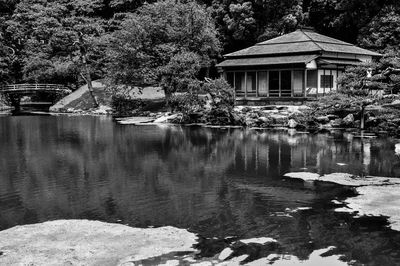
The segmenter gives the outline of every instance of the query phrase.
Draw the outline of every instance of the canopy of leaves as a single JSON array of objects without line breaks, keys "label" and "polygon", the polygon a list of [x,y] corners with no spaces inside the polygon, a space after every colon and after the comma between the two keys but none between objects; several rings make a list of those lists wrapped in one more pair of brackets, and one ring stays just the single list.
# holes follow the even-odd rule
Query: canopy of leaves
[{"label": "canopy of leaves", "polygon": [[132,86],[146,84],[161,84],[168,94],[188,84],[188,79],[193,79],[201,67],[209,67],[221,50],[214,23],[206,9],[202,6],[192,1],[178,4],[173,0],[165,0],[150,4],[145,4],[123,22],[121,29],[115,32],[110,45],[109,56],[110,60],[108,72],[108,78],[112,84]]},{"label": "canopy of leaves", "polygon": [[[392,51],[399,51],[400,35],[399,29],[400,17],[400,2],[396,0],[208,0],[181,0],[175,1],[135,0],[0,0],[0,43],[2,51],[0,57],[1,82],[26,82],[30,81],[68,83],[78,83],[81,68],[79,47],[75,44],[78,32],[83,32],[92,75],[96,78],[104,78],[106,59],[111,58],[113,63],[107,66],[115,76],[111,78],[119,84],[126,81],[131,84],[137,81],[144,83],[160,82],[162,74],[166,71],[171,74],[174,67],[158,68],[168,64],[175,55],[182,53],[196,53],[201,67],[209,65],[211,61],[220,60],[220,54],[228,53],[289,32],[302,25],[314,27],[320,33],[360,45],[366,48],[390,55]],[[107,53],[108,33],[115,32],[110,49]]]},{"label": "canopy of leaves", "polygon": [[[18,59],[21,63],[22,67],[21,71],[23,76],[23,80],[29,82],[46,82],[70,84],[75,84],[78,82],[81,62],[79,48],[76,44],[79,34],[85,35],[85,41],[92,60],[96,64],[101,64],[101,46],[99,44],[104,36],[104,21],[100,18],[91,16],[99,6],[101,2],[91,1],[56,1],[24,0],[15,6],[14,15],[7,21],[6,34],[17,52]],[[93,66],[93,72],[101,68]]]},{"label": "canopy of leaves", "polygon": [[359,43],[365,48],[379,51],[383,53],[388,52],[388,50],[397,51],[398,55],[400,52],[400,6],[390,5],[385,7],[371,20],[369,24],[362,29],[359,38]]}]

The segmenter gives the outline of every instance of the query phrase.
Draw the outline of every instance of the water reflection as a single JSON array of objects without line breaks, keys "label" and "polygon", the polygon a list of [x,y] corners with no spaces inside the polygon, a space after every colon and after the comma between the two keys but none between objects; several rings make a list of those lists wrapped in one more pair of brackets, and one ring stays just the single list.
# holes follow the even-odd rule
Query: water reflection
[{"label": "water reflection", "polygon": [[[390,263],[399,262],[399,235],[385,228],[386,219],[379,219],[372,224],[356,220],[345,214],[334,213],[329,203],[333,198],[352,196],[353,192],[334,185],[304,186],[302,182],[282,179],[285,172],[304,170],[321,173],[348,172],[359,175],[400,176],[400,160],[394,155],[394,140],[356,138],[353,134],[338,132],[314,135],[295,132],[212,129],[192,127],[120,126],[113,123],[110,118],[92,117],[19,116],[15,117],[0,117],[0,229],[5,229],[15,225],[38,222],[53,219],[77,218],[96,219],[113,222],[119,221],[134,226],[150,226],[172,225],[189,229],[207,237],[223,238],[227,236],[250,237],[265,236],[277,238],[289,253],[305,259],[313,250],[333,245],[349,258],[372,264],[380,260]],[[310,206],[312,210],[280,215],[296,208]]]}]

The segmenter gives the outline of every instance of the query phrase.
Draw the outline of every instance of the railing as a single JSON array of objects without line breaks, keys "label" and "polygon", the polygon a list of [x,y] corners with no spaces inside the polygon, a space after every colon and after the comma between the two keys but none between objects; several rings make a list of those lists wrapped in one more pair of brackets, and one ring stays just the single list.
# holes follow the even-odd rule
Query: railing
[{"label": "railing", "polygon": [[11,85],[7,85],[0,87],[0,91],[5,92],[15,92],[34,91],[69,91],[71,90],[67,87],[63,85],[57,84],[15,84]]}]

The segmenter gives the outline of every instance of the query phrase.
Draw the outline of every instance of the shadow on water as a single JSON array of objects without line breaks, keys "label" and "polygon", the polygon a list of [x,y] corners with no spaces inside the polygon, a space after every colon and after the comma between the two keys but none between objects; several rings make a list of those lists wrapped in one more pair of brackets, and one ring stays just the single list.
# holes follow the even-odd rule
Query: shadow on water
[{"label": "shadow on water", "polygon": [[354,190],[331,184],[309,184],[283,178],[284,173],[303,170],[320,173],[345,172],[359,175],[400,176],[400,162],[394,153],[395,141],[388,139],[359,139],[348,133],[305,134],[288,131],[261,131],[165,126],[161,127],[153,126],[137,127],[115,125],[111,119],[102,117],[32,116],[0,116],[0,230],[20,224],[25,224],[57,219],[95,219],[110,222],[116,222],[141,227],[170,225],[186,229],[199,234],[198,257],[211,257],[232,244],[231,236],[240,239],[259,237],[273,237],[280,243],[277,247],[260,246],[237,247],[237,252],[252,252],[251,260],[275,251],[292,254],[302,259],[307,258],[313,250],[334,246],[336,254],[343,254],[348,261],[355,259],[361,263],[387,265],[400,264],[400,234],[387,228],[387,220],[383,217],[354,218],[350,214],[334,212],[335,205],[332,200],[355,196]]}]

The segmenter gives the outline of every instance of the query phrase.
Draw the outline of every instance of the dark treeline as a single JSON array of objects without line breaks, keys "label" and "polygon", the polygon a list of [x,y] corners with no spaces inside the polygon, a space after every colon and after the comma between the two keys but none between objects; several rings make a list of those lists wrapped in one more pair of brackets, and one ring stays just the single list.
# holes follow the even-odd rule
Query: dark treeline
[{"label": "dark treeline", "polygon": [[132,83],[132,79],[147,83],[163,82],[173,85],[175,75],[180,73],[182,79],[204,72],[203,75],[210,73],[208,67],[221,59],[221,55],[292,31],[301,26],[312,26],[320,33],[384,53],[392,53],[400,49],[400,5],[398,0],[293,0],[204,0],[196,2],[181,0],[150,1],[132,0],[0,0],[0,83],[27,82],[41,82],[66,83],[75,86],[85,81],[84,64],[89,64],[92,78],[97,79],[112,75],[111,80],[117,83]]}]

